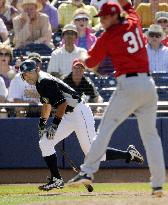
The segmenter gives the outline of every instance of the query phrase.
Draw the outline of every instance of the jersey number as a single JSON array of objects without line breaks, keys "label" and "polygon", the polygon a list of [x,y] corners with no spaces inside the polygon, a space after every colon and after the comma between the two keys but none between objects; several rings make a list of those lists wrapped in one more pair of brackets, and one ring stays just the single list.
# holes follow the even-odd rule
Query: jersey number
[{"label": "jersey number", "polygon": [[136,28],[135,33],[131,32],[128,32],[123,35],[123,38],[124,42],[128,42],[129,46],[128,48],[127,46],[127,51],[130,53],[134,53],[138,51],[139,49],[144,47],[144,45],[140,35],[139,30],[140,29]]}]

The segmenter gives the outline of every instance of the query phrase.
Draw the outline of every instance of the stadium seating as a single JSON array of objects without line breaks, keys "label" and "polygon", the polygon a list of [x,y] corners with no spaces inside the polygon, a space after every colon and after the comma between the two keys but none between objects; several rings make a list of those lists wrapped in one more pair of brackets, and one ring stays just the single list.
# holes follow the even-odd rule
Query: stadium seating
[{"label": "stadium seating", "polygon": [[168,73],[163,72],[161,73],[152,73],[152,76],[155,82],[156,86],[168,86]]},{"label": "stadium seating", "polygon": [[31,43],[33,44],[30,44],[24,47],[25,48],[14,49],[13,52],[13,56],[14,58],[22,55],[24,56],[27,55],[32,52],[36,52],[40,54],[41,55],[46,56],[50,56],[52,52],[52,49],[47,46],[48,45],[42,44],[37,44]]}]

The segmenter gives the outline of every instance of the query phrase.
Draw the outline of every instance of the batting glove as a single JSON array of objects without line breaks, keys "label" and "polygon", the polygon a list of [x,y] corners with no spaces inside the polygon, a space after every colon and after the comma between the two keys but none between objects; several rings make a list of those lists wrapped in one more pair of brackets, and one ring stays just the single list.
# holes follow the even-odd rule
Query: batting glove
[{"label": "batting glove", "polygon": [[38,130],[39,136],[40,138],[44,136],[42,135],[44,135],[46,131],[46,127],[47,121],[45,118],[40,117],[38,126]]},{"label": "batting glove", "polygon": [[58,116],[55,116],[52,123],[52,126],[50,126],[47,132],[47,137],[50,141],[51,140],[53,139],[57,129],[62,119],[57,117]]}]

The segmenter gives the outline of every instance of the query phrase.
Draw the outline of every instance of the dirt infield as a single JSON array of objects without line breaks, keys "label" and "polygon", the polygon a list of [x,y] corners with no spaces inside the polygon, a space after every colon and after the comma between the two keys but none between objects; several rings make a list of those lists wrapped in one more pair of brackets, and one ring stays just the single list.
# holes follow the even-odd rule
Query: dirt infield
[{"label": "dirt infield", "polygon": [[[23,204],[26,205],[80,205],[128,205],[132,205],[130,204],[137,205],[167,205],[168,193],[164,193],[166,194],[161,198],[154,198],[149,194],[151,193],[141,192],[129,192],[123,191],[125,192],[106,192],[102,193],[97,192],[91,193],[59,193],[59,195],[66,196],[71,196],[73,200],[66,200],[46,202],[39,203]],[[78,200],[74,200],[75,196],[80,198]],[[50,195],[57,195],[54,193],[50,193]],[[87,199],[84,198],[87,197]]]}]

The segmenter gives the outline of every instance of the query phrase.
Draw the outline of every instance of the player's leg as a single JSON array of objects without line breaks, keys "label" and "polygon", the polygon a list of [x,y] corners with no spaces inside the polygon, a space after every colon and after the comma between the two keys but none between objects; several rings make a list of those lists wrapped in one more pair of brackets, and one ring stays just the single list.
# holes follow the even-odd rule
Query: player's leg
[{"label": "player's leg", "polygon": [[139,101],[137,100],[139,97],[139,89],[141,86],[139,82],[133,82],[138,79],[137,78],[131,79],[133,78],[129,79],[125,78],[125,76],[122,76],[117,79],[118,83],[117,88],[115,94],[113,94],[111,100],[110,98],[109,104],[104,114],[103,118],[101,122],[99,131],[98,135],[94,141],[93,139],[93,142],[89,151],[89,152],[85,158],[84,164],[81,165],[81,170],[80,174],[75,177],[71,180],[70,179],[69,184],[75,184],[86,183],[90,182],[93,177],[93,173],[97,171],[99,167],[100,161],[106,150],[112,135],[116,128],[131,114],[136,110],[139,105]]},{"label": "player's leg", "polygon": [[142,107],[137,110],[136,114],[137,116],[140,133],[146,152],[149,167],[151,175],[151,184],[154,192],[152,193],[156,193],[160,197],[162,193],[162,187],[165,180],[165,167],[163,154],[163,150],[160,137],[159,136],[157,132],[156,125],[156,113],[157,107],[156,105],[157,101],[157,97],[155,92],[155,88],[152,89],[154,90],[150,90],[145,94],[148,96],[144,96],[144,99],[149,99],[149,97],[153,92],[153,96],[151,96],[151,100]]},{"label": "player's leg", "polygon": [[[76,135],[77,135],[80,145],[85,155],[89,152],[89,150],[94,138],[96,137],[95,126],[94,127],[95,123],[94,118],[91,109],[86,105],[81,103],[75,111],[75,117],[76,121],[74,122]],[[128,150],[120,150],[115,148],[109,147],[107,149],[105,154],[102,159],[103,161],[106,160],[115,160],[122,159],[126,161],[128,163],[132,161],[139,162],[137,163],[141,163],[143,162],[143,158],[140,153],[136,150],[135,146],[131,145],[129,145],[127,149]]]},{"label": "player's leg", "polygon": [[73,121],[69,119],[68,115],[64,115],[66,116],[64,117],[59,125],[59,126],[53,140],[49,140],[45,135],[40,139],[39,144],[42,154],[43,157],[51,173],[51,176],[48,183],[39,187],[39,189],[48,191],[54,188],[63,188],[64,186],[63,180],[60,174],[57,164],[57,156],[55,150],[55,145],[69,135],[73,130],[71,124],[68,120]]},{"label": "player's leg", "polygon": [[85,159],[85,163],[81,166],[81,170],[91,175],[98,170],[99,165],[102,158],[105,153],[110,140],[112,135],[115,130],[123,120],[124,120],[132,113],[133,113],[137,106],[134,99],[131,98],[134,97],[133,92],[132,90],[129,91],[126,87],[122,89],[118,86],[116,91],[115,94],[113,94],[111,99],[110,100],[109,105],[106,110],[100,125],[98,136],[94,139],[90,150]]}]

